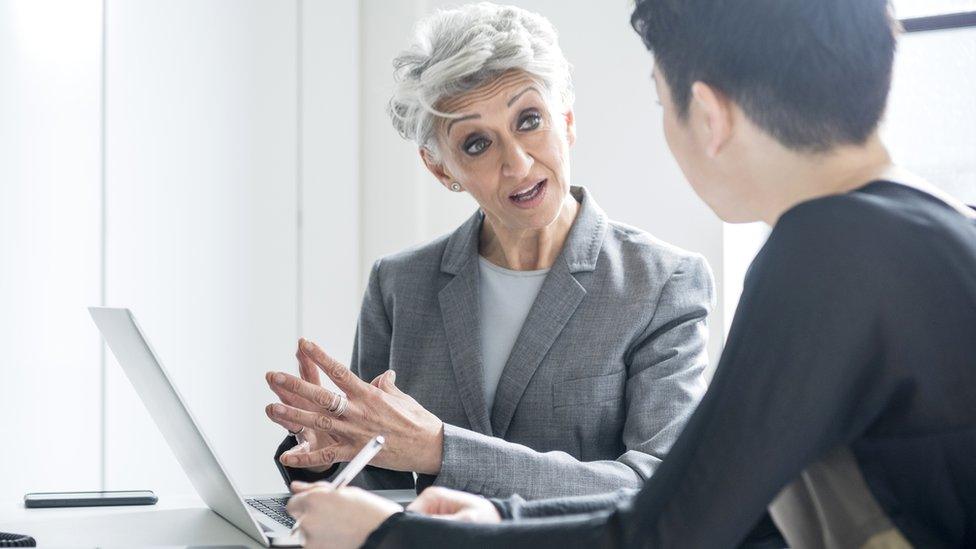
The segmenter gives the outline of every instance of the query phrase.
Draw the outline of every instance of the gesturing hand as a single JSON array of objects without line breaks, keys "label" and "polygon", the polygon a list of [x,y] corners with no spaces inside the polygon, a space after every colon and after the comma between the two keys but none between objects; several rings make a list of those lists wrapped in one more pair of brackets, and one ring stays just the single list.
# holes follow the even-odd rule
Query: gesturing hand
[{"label": "gesturing hand", "polygon": [[[330,433],[280,419],[270,415],[272,420],[291,432],[302,432],[296,437],[300,443],[282,455],[292,454],[297,455],[318,450],[335,445],[337,441]],[[302,351],[300,341],[295,356],[298,361],[301,379],[309,383],[320,387],[320,378],[318,369],[314,362]],[[302,397],[284,390],[272,381],[273,373],[269,372],[266,375],[266,380],[271,388],[278,396],[282,403],[299,408],[309,409],[316,405]],[[299,462],[289,466],[302,467],[317,472],[324,472],[329,466],[317,465],[303,465]]]},{"label": "gesturing hand", "polygon": [[348,398],[348,406],[340,416],[336,412],[339,395],[306,380],[281,372],[269,372],[265,379],[282,400],[281,404],[268,405],[266,411],[271,419],[293,431],[304,427],[315,432],[317,444],[304,449],[297,447],[281,456],[281,462],[289,467],[326,468],[335,463],[349,461],[374,435],[383,434],[387,443],[371,464],[388,469],[433,474],[439,473],[442,455],[443,424],[437,417],[395,386],[395,373],[391,370],[379,375],[370,383],[366,383],[312,342],[300,339],[299,351],[329,377]]}]

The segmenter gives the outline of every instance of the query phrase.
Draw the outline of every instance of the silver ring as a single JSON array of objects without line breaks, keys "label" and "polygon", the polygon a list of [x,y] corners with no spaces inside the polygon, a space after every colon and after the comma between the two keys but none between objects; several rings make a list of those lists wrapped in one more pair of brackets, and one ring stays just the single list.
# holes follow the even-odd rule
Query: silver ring
[{"label": "silver ring", "polygon": [[345,395],[339,394],[339,401],[334,411],[332,412],[336,418],[341,417],[345,412],[348,406],[348,399]]},{"label": "silver ring", "polygon": [[329,413],[335,413],[338,409],[341,403],[342,398],[341,394],[329,391],[332,395],[332,396],[336,397],[331,405],[326,408]]},{"label": "silver ring", "polygon": [[305,427],[303,426],[301,426],[301,428],[299,430],[295,431],[288,430],[289,434],[292,436],[296,436],[300,434],[304,431]]}]

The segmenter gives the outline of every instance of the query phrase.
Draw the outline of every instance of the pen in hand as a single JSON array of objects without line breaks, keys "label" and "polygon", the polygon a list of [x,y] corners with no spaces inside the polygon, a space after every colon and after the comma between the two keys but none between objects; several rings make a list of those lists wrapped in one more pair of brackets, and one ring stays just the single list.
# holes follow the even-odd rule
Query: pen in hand
[{"label": "pen in hand", "polygon": [[[347,465],[347,466],[340,471],[332,481],[333,488],[338,489],[344,487],[350,483],[359,473],[376,455],[382,448],[385,443],[385,439],[382,435],[378,435],[369,441]],[[301,523],[301,517],[297,517],[289,535],[293,536],[300,529]]]}]

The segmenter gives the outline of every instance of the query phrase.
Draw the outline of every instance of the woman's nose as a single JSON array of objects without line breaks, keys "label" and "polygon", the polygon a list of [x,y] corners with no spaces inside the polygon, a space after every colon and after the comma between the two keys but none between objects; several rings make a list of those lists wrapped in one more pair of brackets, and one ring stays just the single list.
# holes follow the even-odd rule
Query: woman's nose
[{"label": "woman's nose", "polygon": [[502,163],[502,175],[506,177],[518,179],[527,176],[534,161],[533,157],[517,142],[509,142],[505,148]]}]

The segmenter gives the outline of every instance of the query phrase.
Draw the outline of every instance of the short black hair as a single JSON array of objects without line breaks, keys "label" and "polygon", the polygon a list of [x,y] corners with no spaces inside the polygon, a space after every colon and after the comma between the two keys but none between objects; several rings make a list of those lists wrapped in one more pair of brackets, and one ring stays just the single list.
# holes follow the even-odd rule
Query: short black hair
[{"label": "short black hair", "polygon": [[736,102],[751,120],[785,146],[794,150],[822,152],[841,144],[863,144],[875,130],[883,114],[890,86],[898,25],[886,0],[637,0],[630,22],[654,56],[656,65],[664,77],[682,120],[688,115],[692,84],[698,80],[713,86]]}]

